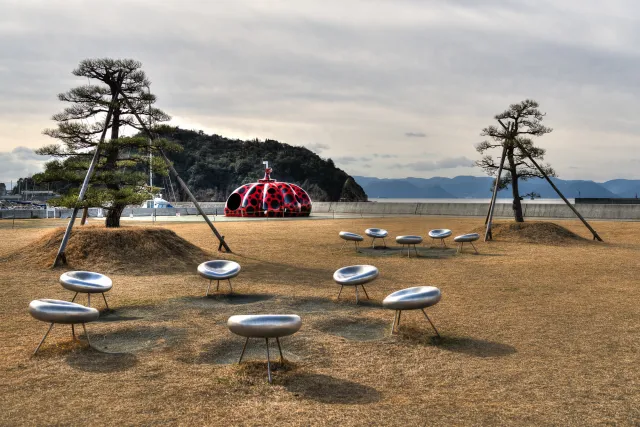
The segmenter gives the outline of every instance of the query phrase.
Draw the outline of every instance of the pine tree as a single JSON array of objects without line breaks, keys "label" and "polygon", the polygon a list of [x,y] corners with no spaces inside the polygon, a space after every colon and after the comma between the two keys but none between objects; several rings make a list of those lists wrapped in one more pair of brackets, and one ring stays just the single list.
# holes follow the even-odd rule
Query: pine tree
[{"label": "pine tree", "polygon": [[[501,122],[500,126],[493,125],[483,129],[481,135],[491,139],[477,144],[476,149],[481,155],[493,148],[506,148],[504,168],[505,173],[501,178],[498,186],[499,190],[511,186],[513,198],[513,206],[515,222],[524,222],[518,184],[519,180],[524,181],[533,178],[544,178],[541,173],[521,150],[518,145],[519,143],[535,160],[543,160],[546,150],[533,145],[532,137],[538,137],[551,132],[551,128],[545,127],[541,123],[545,114],[540,112],[536,101],[528,99],[517,104],[513,104],[505,111],[495,116],[496,121]],[[482,168],[491,176],[496,176],[500,161],[495,159],[490,155],[486,155],[474,164]],[[553,168],[548,165],[540,165],[547,175],[551,177],[557,176]]]},{"label": "pine tree", "polygon": [[[138,204],[152,196],[154,189],[147,185],[148,168],[152,167],[154,174],[167,175],[167,167],[160,158],[149,166],[149,150],[155,150],[159,147],[169,151],[179,149],[179,145],[163,140],[157,140],[152,147],[147,139],[138,135],[142,128],[133,115],[134,111],[151,125],[170,120],[169,116],[153,106],[157,98],[149,91],[150,83],[141,67],[141,63],[130,59],[104,59],[84,59],[72,73],[76,76],[87,78],[90,82],[58,95],[59,100],[69,104],[64,110],[51,118],[58,123],[56,129],[46,129],[43,133],[61,141],[38,149],[36,153],[56,158],[46,164],[44,172],[33,177],[39,182],[59,182],[74,183],[73,187],[60,198],[49,200],[51,204],[68,207],[103,207],[106,211],[106,227],[119,227],[121,213],[127,205]],[[100,155],[84,201],[78,202],[78,191],[106,125],[108,136],[100,149]],[[124,101],[120,92],[124,92],[132,103],[132,110]],[[110,106],[113,112],[110,123],[104,123]],[[133,136],[124,135],[128,129]]]}]

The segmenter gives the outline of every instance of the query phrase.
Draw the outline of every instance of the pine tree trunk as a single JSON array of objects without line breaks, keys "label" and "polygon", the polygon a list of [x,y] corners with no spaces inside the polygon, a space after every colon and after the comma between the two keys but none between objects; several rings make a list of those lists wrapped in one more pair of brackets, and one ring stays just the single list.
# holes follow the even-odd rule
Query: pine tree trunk
[{"label": "pine tree trunk", "polygon": [[116,205],[111,207],[107,210],[107,214],[105,218],[105,224],[107,228],[116,228],[120,227],[120,219],[123,211],[126,206],[124,205]]},{"label": "pine tree trunk", "polygon": [[85,225],[88,215],[88,207],[84,207],[83,209],[83,213],[81,221],[81,225]]},{"label": "pine tree trunk", "polygon": [[522,206],[519,193],[517,171],[513,170],[515,171],[511,171],[511,184],[513,199],[513,203],[514,217],[516,222],[524,222],[523,214],[522,210]]}]

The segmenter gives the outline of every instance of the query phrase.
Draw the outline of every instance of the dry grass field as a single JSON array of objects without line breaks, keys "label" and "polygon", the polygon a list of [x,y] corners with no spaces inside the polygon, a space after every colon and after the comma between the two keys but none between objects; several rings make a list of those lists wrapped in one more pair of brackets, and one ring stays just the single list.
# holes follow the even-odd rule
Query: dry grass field
[{"label": "dry grass field", "polygon": [[[106,295],[114,311],[102,313],[100,321],[87,325],[95,350],[72,340],[69,326],[55,326],[37,356],[30,357],[48,326],[28,316],[27,305],[35,298],[71,299],[72,295],[57,283],[62,270],[47,268],[35,243],[65,221],[40,220],[0,222],[0,425],[339,425],[591,425],[600,424],[639,425],[640,419],[640,222],[598,222],[593,224],[606,242],[543,239],[541,244],[506,237],[477,245],[481,255],[469,253],[441,258],[413,258],[356,254],[350,246],[340,253],[339,230],[359,232],[370,226],[387,228],[391,235],[427,233],[430,228],[448,227],[458,235],[481,227],[482,219],[394,218],[303,221],[231,222],[218,225],[235,253],[218,254],[216,241],[204,223],[147,225],[171,230],[209,254],[210,258],[236,259],[244,269],[233,283],[236,294],[204,297],[207,282],[196,274],[194,265],[178,262],[169,255],[130,257],[126,268],[111,268],[114,289]],[[267,385],[264,343],[250,341],[247,362],[236,364],[244,340],[228,332],[225,321],[232,314],[297,313],[304,323],[297,335],[281,339],[287,362],[283,369],[275,362],[274,384]],[[394,313],[381,308],[381,300],[392,291],[420,284],[440,287],[443,299],[428,311],[443,337],[438,341],[420,312],[404,312],[399,335],[389,336]],[[353,264],[376,264],[381,277],[366,287],[372,300],[356,305],[353,290],[346,288],[338,302],[338,286],[331,280],[334,269]],[[555,222],[586,238],[589,234],[577,220]],[[103,309],[103,301],[96,297],[91,303]]]}]

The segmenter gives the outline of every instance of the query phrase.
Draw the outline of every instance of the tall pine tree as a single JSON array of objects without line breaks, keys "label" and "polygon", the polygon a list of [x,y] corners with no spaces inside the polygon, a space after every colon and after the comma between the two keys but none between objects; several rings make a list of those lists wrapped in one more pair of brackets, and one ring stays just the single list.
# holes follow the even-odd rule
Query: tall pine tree
[{"label": "tall pine tree", "polygon": [[[44,130],[44,134],[59,140],[59,143],[48,145],[37,150],[38,154],[55,157],[45,165],[45,171],[33,177],[39,182],[62,182],[73,183],[74,187],[60,198],[48,201],[55,205],[69,207],[103,207],[106,211],[106,227],[119,227],[122,212],[127,205],[138,204],[152,196],[155,189],[147,184],[148,169],[152,167],[154,174],[167,175],[167,168],[161,158],[149,165],[149,150],[155,150],[160,147],[166,150],[178,150],[179,146],[164,140],[156,140],[153,147],[146,138],[137,136],[142,129],[133,114],[134,110],[146,123],[152,125],[170,120],[168,115],[153,106],[157,98],[149,91],[150,83],[141,67],[141,63],[130,59],[116,59],[105,58],[83,60],[73,72],[75,76],[87,78],[89,82],[58,95],[59,100],[69,104],[64,110],[51,118],[58,123],[56,128]],[[106,125],[108,137],[101,146],[99,158],[84,201],[77,201],[80,186]],[[120,92],[124,92],[132,103],[132,109],[125,103]],[[104,123],[110,106],[113,112],[109,123]]]}]

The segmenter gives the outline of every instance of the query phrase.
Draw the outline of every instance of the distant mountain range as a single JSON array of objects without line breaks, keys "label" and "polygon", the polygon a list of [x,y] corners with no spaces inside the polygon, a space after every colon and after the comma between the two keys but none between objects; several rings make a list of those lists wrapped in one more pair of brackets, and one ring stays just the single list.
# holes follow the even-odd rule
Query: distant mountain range
[{"label": "distant mountain range", "polygon": [[[365,191],[370,198],[487,198],[491,197],[493,178],[489,177],[459,176],[452,178],[435,177],[427,179],[423,178],[383,179],[372,177],[353,176],[355,180]],[[633,198],[640,194],[640,180],[615,179],[602,183],[585,180],[565,180],[553,178],[553,182],[563,193],[568,198]],[[533,179],[520,182],[520,194],[526,194],[532,192],[538,193],[543,198],[559,198],[551,186],[543,179]],[[498,198],[511,198],[511,188],[498,192]]]}]

